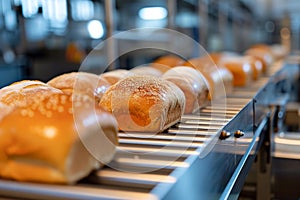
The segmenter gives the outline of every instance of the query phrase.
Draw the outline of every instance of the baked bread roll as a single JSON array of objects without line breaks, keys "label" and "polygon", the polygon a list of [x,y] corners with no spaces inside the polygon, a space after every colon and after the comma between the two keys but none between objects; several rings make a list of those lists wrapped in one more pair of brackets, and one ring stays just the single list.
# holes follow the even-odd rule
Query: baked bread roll
[{"label": "baked bread roll", "polygon": [[242,56],[242,59],[249,63],[251,67],[253,72],[252,77],[253,80],[257,80],[263,73],[263,64],[261,60],[256,58],[255,56],[250,56],[250,55],[248,56]]},{"label": "baked bread roll", "polygon": [[246,55],[254,56],[262,62],[262,69],[263,73],[266,73],[268,69],[274,61],[274,56],[272,53],[272,51],[269,46],[261,44],[257,44],[252,46],[243,53]]},{"label": "baked bread roll", "polygon": [[182,65],[187,66],[194,68],[200,72],[201,72],[208,82],[209,86],[209,99],[214,99],[222,96],[226,96],[226,94],[230,94],[232,92],[233,88],[233,76],[231,72],[226,68],[224,67],[218,66],[212,61],[210,57],[206,56],[202,56],[204,57],[193,58],[189,60],[185,63]]},{"label": "baked bread roll", "polygon": [[186,102],[185,109],[184,113],[186,114],[195,112],[196,111],[200,108],[204,106],[207,100],[208,96],[208,84],[205,79],[203,75],[198,71],[197,70],[190,67],[182,66],[176,66],[178,67],[174,67],[166,72],[162,77],[164,79],[174,83],[175,84],[182,90],[185,96]]},{"label": "baked bread roll", "polygon": [[[218,66],[222,66],[226,65],[226,66],[230,65],[234,65],[235,66],[230,66],[228,67],[230,68],[226,67],[233,73],[231,70],[237,70],[235,73],[251,73],[246,71],[249,71],[237,66],[243,63],[244,61],[245,65],[250,65],[252,73],[251,74],[249,80],[242,80],[235,86],[242,86],[247,85],[250,81],[251,79],[256,80],[257,80],[262,73],[262,63],[260,60],[253,56],[242,56],[238,54],[230,52],[224,52],[214,53],[210,54],[210,56]],[[240,64],[236,63],[240,61],[237,60],[241,60]],[[243,77],[245,78],[243,74],[241,78]],[[245,81],[244,82],[244,83],[241,82]]]},{"label": "baked bread roll", "polygon": [[[11,94],[16,98],[14,104],[9,100],[11,96],[8,91],[2,98],[0,104],[1,113],[6,110],[5,116],[0,116],[0,177],[22,181],[28,181],[35,182],[71,184],[88,175],[92,170],[96,169],[109,162],[113,158],[117,141],[117,123],[111,114],[103,111],[92,103],[94,99],[88,95],[84,94],[65,94],[54,88],[51,90],[44,89],[43,86],[37,86],[27,87],[20,89],[19,98],[12,89]],[[24,96],[23,90],[27,90]]]},{"label": "baked bread roll", "polygon": [[162,56],[158,58],[152,62],[151,66],[159,70],[163,73],[167,71],[171,68],[177,66],[181,66],[185,61],[181,58],[179,56],[173,55],[169,54],[171,55],[168,55]]},{"label": "baked bread roll", "polygon": [[157,77],[161,77],[163,73],[159,70],[153,67],[149,66],[137,66],[139,67],[135,67],[130,70],[130,72],[131,72],[136,75],[148,75]]},{"label": "baked bread roll", "polygon": [[122,69],[117,69],[115,70],[103,73],[101,76],[103,78],[112,85],[119,81],[120,80],[128,76],[130,76],[134,74],[128,70]]},{"label": "baked bread roll", "polygon": [[104,93],[111,85],[104,79],[99,76],[95,74],[84,72],[73,72],[69,73],[63,74],[54,78],[47,82],[47,84],[55,88],[57,88],[61,90],[66,93],[67,92],[81,92],[90,96],[95,97],[95,102],[98,104]]},{"label": "baked bread roll", "polygon": [[234,57],[230,57],[222,59],[219,64],[220,65],[225,67],[232,73],[233,77],[233,85],[236,86],[245,86],[249,85],[252,81],[253,75],[253,69],[251,66],[250,62],[240,57],[236,57],[238,56]]},{"label": "baked bread roll", "polygon": [[162,131],[179,121],[185,109],[185,97],[183,93],[175,84],[157,77],[149,76],[130,76],[121,80],[109,88],[100,101],[100,105],[107,111],[112,113],[116,118],[119,125],[119,129],[125,131],[154,132],[156,133]]}]

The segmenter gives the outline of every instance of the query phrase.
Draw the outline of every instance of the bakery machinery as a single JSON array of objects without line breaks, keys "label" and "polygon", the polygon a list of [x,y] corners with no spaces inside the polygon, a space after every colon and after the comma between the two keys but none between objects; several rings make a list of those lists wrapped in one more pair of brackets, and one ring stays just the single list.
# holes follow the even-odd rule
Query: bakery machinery
[{"label": "bakery machinery", "polygon": [[[276,123],[278,124],[272,136],[273,147],[271,153],[272,151],[272,174],[273,196],[279,199],[289,198],[290,199],[295,199],[299,198],[300,194],[297,185],[299,178],[299,109],[299,75],[294,78],[294,84],[290,85],[289,87],[285,87],[285,91],[293,91],[282,96],[282,100],[278,109],[278,117]],[[293,63],[295,69],[293,70],[299,69],[299,55],[294,54],[288,62]]]},{"label": "bakery machinery", "polygon": [[8,198],[35,199],[235,199],[239,198],[249,171],[255,162],[256,170],[256,199],[271,199],[271,165],[272,133],[281,126],[281,115],[286,103],[291,100],[298,89],[293,83],[299,79],[298,74],[299,66],[293,57],[273,63],[266,75],[246,87],[236,87],[230,95],[225,98],[206,106],[195,113],[183,115],[181,121],[163,132],[156,134],[119,132],[119,145],[114,160],[106,167],[94,172],[74,185],[61,185],[19,182],[8,180],[0,180],[0,196]]}]

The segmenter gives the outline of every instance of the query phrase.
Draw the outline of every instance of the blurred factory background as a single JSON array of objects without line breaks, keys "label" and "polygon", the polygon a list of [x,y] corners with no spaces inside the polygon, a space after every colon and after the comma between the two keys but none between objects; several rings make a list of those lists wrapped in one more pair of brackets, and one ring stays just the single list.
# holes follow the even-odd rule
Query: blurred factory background
[{"label": "blurred factory background", "polygon": [[[185,34],[197,41],[208,51],[216,51],[225,50],[239,52],[243,51],[252,44],[260,42],[269,44],[282,43],[293,51],[299,49],[299,35],[300,15],[297,10],[300,6],[300,0],[229,0],[225,1],[219,0],[155,0],[149,1],[141,0],[16,0],[0,0],[0,88],[17,80],[28,78],[46,81],[55,76],[62,73],[77,70],[85,56],[100,42],[117,32],[137,28],[150,27],[169,28]],[[124,56],[120,58],[118,67],[129,68],[156,56],[156,52],[152,52],[137,61],[133,59],[134,54]],[[126,45],[141,39],[139,35],[133,36],[129,35],[127,39],[123,37],[118,40],[127,40]],[[97,62],[100,66],[105,56],[99,55]]]}]

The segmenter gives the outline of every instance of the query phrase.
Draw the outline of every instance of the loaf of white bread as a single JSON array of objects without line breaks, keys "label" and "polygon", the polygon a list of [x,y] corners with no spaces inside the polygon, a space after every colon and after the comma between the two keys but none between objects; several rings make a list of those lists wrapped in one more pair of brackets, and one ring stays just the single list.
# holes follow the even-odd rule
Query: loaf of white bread
[{"label": "loaf of white bread", "polygon": [[192,113],[196,111],[200,108],[204,106],[207,101],[208,97],[208,84],[206,80],[202,74],[198,71],[197,70],[190,67],[182,66],[178,66],[172,68],[163,74],[162,78],[171,82],[172,82],[180,88],[183,92],[185,96],[186,102],[185,110],[184,114]]},{"label": "loaf of white bread", "polygon": [[88,175],[92,170],[97,169],[112,160],[118,143],[117,132],[117,123],[115,119],[111,114],[104,111],[95,104],[93,97],[83,93],[64,93],[60,90],[39,81],[22,81],[0,89],[0,177],[10,179],[21,181],[41,182],[50,183],[71,184]]},{"label": "loaf of white bread", "polygon": [[107,111],[113,114],[116,118],[118,122],[120,130],[125,131],[153,132],[156,133],[162,131],[171,126],[180,120],[185,108],[185,97],[182,91],[173,83],[158,77],[137,75],[131,76],[122,79],[108,89],[103,96],[99,104]]}]

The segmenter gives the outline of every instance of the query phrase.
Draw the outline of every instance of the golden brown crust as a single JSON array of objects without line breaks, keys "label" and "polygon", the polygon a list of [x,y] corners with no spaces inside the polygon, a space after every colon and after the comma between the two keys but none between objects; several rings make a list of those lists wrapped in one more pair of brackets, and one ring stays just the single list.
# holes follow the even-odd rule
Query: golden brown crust
[{"label": "golden brown crust", "polygon": [[[45,84],[28,88],[28,84],[23,88],[18,85],[12,85],[10,89],[15,88],[11,92],[17,100],[15,103],[7,100],[12,97],[8,91],[2,93],[2,100],[6,101],[5,105],[13,108],[0,121],[0,176],[6,178],[22,181],[29,181],[53,183],[73,183],[90,173],[94,169],[98,168],[101,164],[105,164],[113,158],[117,141],[117,124],[112,115],[101,110],[97,105],[93,104],[94,99],[88,95],[80,93],[66,94]],[[16,91],[22,91],[17,94]],[[16,95],[19,94],[20,98]],[[0,108],[2,110],[1,103]]]},{"label": "golden brown crust", "polygon": [[95,74],[84,72],[73,72],[69,73],[63,74],[52,79],[46,83],[53,87],[61,90],[64,92],[73,92],[71,91],[79,92],[95,97],[96,103],[98,103],[102,97],[104,93],[110,86],[110,84],[105,80],[99,76]]},{"label": "golden brown crust", "polygon": [[[233,77],[230,71],[227,69],[223,67],[218,66],[212,61],[210,57],[206,56],[202,56],[204,57],[192,58],[182,65],[184,66],[188,66],[194,68],[200,72],[205,77],[208,82],[209,86],[209,99],[217,98],[221,95],[224,95],[229,94],[232,92],[233,82]],[[223,93],[219,91],[225,91],[223,92],[227,94],[221,94]]]},{"label": "golden brown crust", "polygon": [[[218,52],[220,53],[216,53],[210,54],[210,56],[218,66],[224,66],[228,69],[233,73],[235,73],[234,76],[234,86],[244,86],[250,83],[253,78],[253,80],[257,80],[262,73],[263,64],[260,60],[255,57],[250,55],[246,56],[243,56],[235,53],[229,52]],[[242,69],[244,68],[239,65],[250,65],[251,69],[250,71],[248,70]],[[242,73],[240,77],[241,80],[237,80],[238,74]],[[246,76],[250,76],[251,78],[246,77]]]},{"label": "golden brown crust", "polygon": [[256,58],[255,56],[250,56],[250,55],[248,56],[242,56],[241,59],[250,64],[252,71],[252,78],[253,80],[257,80],[262,74],[263,70],[263,65],[262,61]]},{"label": "golden brown crust", "polygon": [[158,132],[162,131],[180,120],[181,116],[183,113],[185,105],[185,98],[183,93],[177,86],[170,82],[162,79],[151,76],[130,76],[120,81],[109,89],[104,95],[99,104],[107,111],[113,113],[117,120],[119,125],[119,128],[124,131]]},{"label": "golden brown crust", "polygon": [[236,86],[246,86],[250,84],[252,80],[253,76],[253,68],[254,66],[249,61],[242,57],[229,57],[231,58],[226,58],[221,60],[219,64],[227,68],[233,75],[233,85]]},{"label": "golden brown crust", "polygon": [[267,45],[262,44],[258,44],[251,47],[244,52],[245,55],[253,56],[260,60],[262,62],[263,66],[263,72],[265,73],[274,61],[274,56],[271,50]]},{"label": "golden brown crust", "polygon": [[208,84],[203,75],[198,71],[197,70],[190,67],[183,66],[179,66],[171,69],[166,72],[162,77],[166,80],[170,81],[177,85],[183,92],[185,94],[186,104],[185,109],[185,113],[190,113],[194,112],[200,108],[200,107],[204,106],[208,96]]}]

